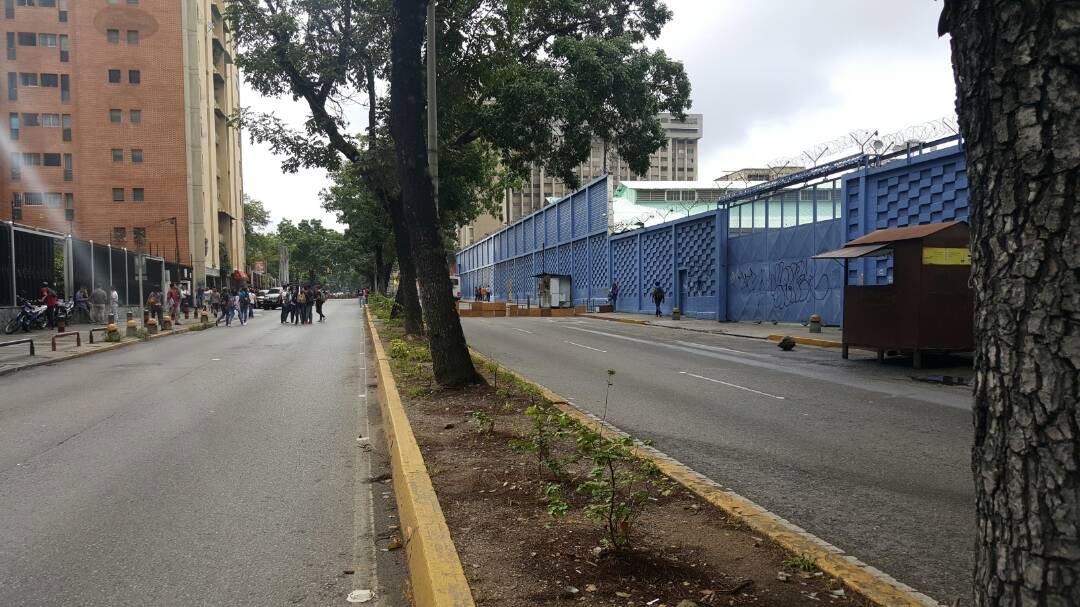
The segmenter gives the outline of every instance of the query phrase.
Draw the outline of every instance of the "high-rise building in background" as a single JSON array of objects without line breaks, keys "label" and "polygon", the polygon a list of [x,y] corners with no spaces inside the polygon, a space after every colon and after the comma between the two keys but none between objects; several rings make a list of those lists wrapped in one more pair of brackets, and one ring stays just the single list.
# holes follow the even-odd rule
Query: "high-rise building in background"
[{"label": "high-rise building in background", "polygon": [[164,257],[168,261],[191,266],[195,283],[215,284],[226,271],[245,267],[240,132],[227,125],[227,117],[239,106],[238,73],[232,59],[234,44],[222,21],[226,0],[3,0],[5,92],[0,96],[0,113],[8,127],[0,130],[0,196],[11,204],[5,219]]},{"label": "high-rise building in background", "polygon": [[[674,116],[665,113],[658,116],[667,137],[666,145],[650,156],[650,165],[647,173],[640,175],[632,173],[629,167],[616,153],[613,146],[609,146],[608,153],[607,171],[611,176],[612,187],[617,188],[622,181],[633,180],[664,181],[695,181],[698,177],[698,143],[703,135],[703,115],[687,113],[685,121],[677,121]],[[563,197],[572,191],[561,180],[546,174],[542,167],[534,166],[522,187],[508,190],[504,196],[500,217],[482,216],[459,231],[459,246],[464,247],[510,223],[539,209],[549,202]],[[577,173],[584,183],[604,174],[604,143],[598,139],[593,141],[588,159],[578,167]]]}]

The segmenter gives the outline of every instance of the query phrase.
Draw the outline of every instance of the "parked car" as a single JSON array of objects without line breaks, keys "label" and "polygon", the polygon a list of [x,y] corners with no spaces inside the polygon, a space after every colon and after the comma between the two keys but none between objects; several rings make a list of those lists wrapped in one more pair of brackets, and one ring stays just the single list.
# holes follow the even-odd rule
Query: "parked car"
[{"label": "parked car", "polygon": [[262,308],[264,305],[265,298],[268,292],[268,289],[261,289],[256,291],[255,292],[255,302],[256,306]]},{"label": "parked car", "polygon": [[261,301],[260,306],[263,310],[274,309],[281,307],[281,287],[272,287],[264,292],[260,292]]}]

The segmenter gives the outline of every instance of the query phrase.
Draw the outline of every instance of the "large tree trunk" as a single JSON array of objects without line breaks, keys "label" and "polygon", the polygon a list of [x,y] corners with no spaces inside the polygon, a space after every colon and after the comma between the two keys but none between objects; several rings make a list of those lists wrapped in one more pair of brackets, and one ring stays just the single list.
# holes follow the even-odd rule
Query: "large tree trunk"
[{"label": "large tree trunk", "polygon": [[422,335],[424,330],[422,312],[417,291],[415,266],[410,245],[411,240],[407,222],[404,216],[402,201],[389,199],[385,205],[390,215],[395,238],[395,245],[399,268],[399,282],[395,300],[396,304],[392,311],[392,317],[402,316],[405,333],[411,335]]},{"label": "large tree trunk", "polygon": [[1050,0],[946,0],[939,29],[951,34],[960,121],[965,139],[971,206],[973,277],[976,293],[976,360],[973,467],[976,495],[977,528],[974,605],[1080,605],[1080,267],[1080,71],[1080,11],[1075,3]]},{"label": "large tree trunk", "polygon": [[409,229],[410,244],[420,285],[424,314],[431,350],[435,379],[441,386],[459,386],[476,381],[478,377],[472,363],[456,311],[444,249],[437,225],[432,184],[427,164],[423,124],[425,105],[420,47],[424,39],[426,0],[393,0],[396,12],[391,42],[391,131],[393,135],[406,221]]},{"label": "large tree trunk", "polygon": [[[366,175],[369,185],[382,200],[385,209],[391,219],[391,228],[394,234],[396,255],[398,259],[400,280],[398,289],[395,295],[395,305],[391,311],[391,317],[395,318],[402,315],[405,334],[418,335],[423,334],[423,319],[417,291],[414,264],[409,244],[410,240],[401,200],[388,195],[385,188],[369,175]],[[376,79],[373,61],[369,56],[365,64],[365,79],[369,102],[368,123],[369,150],[376,150],[378,116],[377,111]],[[388,279],[384,284],[388,286]]]}]

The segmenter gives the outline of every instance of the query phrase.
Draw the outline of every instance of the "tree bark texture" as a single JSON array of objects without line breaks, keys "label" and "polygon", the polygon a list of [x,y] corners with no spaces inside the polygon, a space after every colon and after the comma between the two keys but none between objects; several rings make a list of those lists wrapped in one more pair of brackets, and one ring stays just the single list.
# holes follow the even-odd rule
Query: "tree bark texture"
[{"label": "tree bark texture", "polygon": [[391,41],[391,77],[390,124],[394,142],[404,210],[423,307],[436,381],[443,386],[458,386],[477,381],[478,376],[473,366],[455,307],[444,248],[437,225],[431,176],[427,164],[426,141],[424,135],[425,102],[421,50],[424,37],[427,0],[394,0],[395,20]]},{"label": "tree bark texture", "polygon": [[392,317],[402,316],[405,334],[414,335],[422,335],[424,331],[423,318],[416,285],[416,274],[413,253],[410,247],[410,235],[401,200],[387,199],[386,207],[391,217],[392,226],[395,236],[395,245],[399,267],[399,282],[395,300],[396,304],[392,312]]},{"label": "tree bark texture", "polygon": [[977,524],[974,606],[1080,605],[1080,283],[1080,27],[1080,3],[1049,0],[946,0],[940,26],[941,33],[950,32],[961,128],[964,135],[970,191],[973,266],[972,277],[976,295],[976,336],[973,470],[975,485]]}]

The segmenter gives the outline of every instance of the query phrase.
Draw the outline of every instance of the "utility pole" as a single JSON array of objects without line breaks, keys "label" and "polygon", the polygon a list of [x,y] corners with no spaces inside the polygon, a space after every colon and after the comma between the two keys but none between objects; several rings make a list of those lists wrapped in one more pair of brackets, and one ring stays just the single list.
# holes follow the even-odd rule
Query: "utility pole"
[{"label": "utility pole", "polygon": [[439,214],[439,183],[438,160],[438,122],[436,81],[437,61],[435,15],[435,0],[429,0],[427,10],[427,41],[426,68],[427,84],[426,88],[427,98],[427,142],[429,171],[431,176],[434,195],[436,218]]}]

